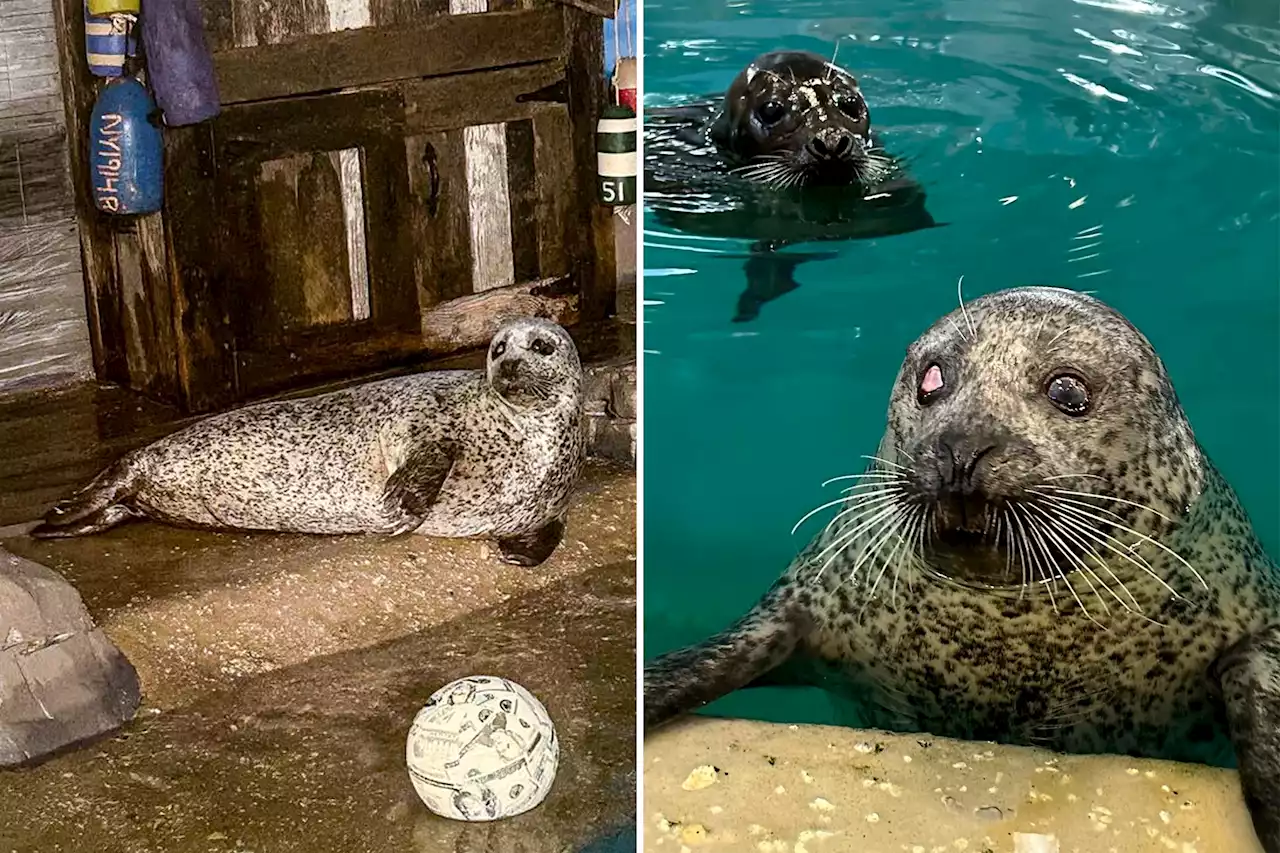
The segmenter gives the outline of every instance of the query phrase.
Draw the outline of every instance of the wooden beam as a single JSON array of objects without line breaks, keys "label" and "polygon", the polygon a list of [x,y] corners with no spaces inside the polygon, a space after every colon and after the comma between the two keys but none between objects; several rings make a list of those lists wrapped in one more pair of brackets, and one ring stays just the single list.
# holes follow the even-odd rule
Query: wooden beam
[{"label": "wooden beam", "polygon": [[303,37],[268,50],[241,48],[214,55],[223,104],[272,99],[399,80],[526,64],[560,57],[564,53],[563,10],[555,6],[540,9],[493,12],[476,15],[444,15],[414,28],[366,28]]},{"label": "wooden beam", "polygon": [[[412,135],[457,128],[472,124],[487,124],[528,119],[546,110],[549,104],[560,103],[556,84],[565,81],[565,65],[562,58],[536,64],[476,73],[409,81],[399,84],[404,96],[406,129]],[[563,93],[567,98],[567,86],[561,86]]]},{"label": "wooden beam", "polygon": [[436,355],[486,346],[503,322],[522,316],[536,316],[567,326],[577,322],[579,300],[572,282],[567,276],[511,285],[461,297],[435,307],[423,313],[422,336],[428,351]]}]

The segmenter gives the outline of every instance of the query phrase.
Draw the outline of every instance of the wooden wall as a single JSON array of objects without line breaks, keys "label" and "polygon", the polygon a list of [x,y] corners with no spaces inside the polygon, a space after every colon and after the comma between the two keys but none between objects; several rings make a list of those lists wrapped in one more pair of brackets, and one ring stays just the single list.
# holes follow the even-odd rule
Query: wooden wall
[{"label": "wooden wall", "polygon": [[53,14],[51,0],[0,0],[0,392],[25,387],[60,384],[92,375],[92,364],[73,194],[69,185],[66,142]]}]

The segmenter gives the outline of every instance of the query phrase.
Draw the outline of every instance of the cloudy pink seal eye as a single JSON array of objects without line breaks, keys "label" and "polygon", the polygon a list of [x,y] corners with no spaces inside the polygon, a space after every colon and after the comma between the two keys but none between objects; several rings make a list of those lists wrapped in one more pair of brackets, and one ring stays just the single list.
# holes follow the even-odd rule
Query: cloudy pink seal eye
[{"label": "cloudy pink seal eye", "polygon": [[918,401],[922,404],[926,404],[936,398],[937,393],[943,389],[945,384],[942,372],[939,365],[931,364],[927,369],[922,377],[918,391]]}]

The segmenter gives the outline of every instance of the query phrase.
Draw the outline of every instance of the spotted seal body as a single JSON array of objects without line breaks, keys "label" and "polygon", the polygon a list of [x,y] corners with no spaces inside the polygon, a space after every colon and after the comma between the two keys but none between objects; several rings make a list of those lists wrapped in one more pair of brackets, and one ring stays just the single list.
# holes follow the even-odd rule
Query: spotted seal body
[{"label": "spotted seal body", "polygon": [[1147,340],[1118,313],[1086,295],[1051,288],[1022,288],[986,296],[945,317],[910,347],[892,393],[886,433],[869,469],[838,480],[849,492],[832,504],[839,510],[752,611],[731,628],[703,644],[664,655],[645,669],[645,727],[652,727],[742,686],[815,677],[814,661],[835,669],[858,706],[860,725],[1094,753],[1118,753],[1227,764],[1235,751],[1254,823],[1268,853],[1280,852],[1280,572],[1258,543],[1244,509],[1197,442],[1160,360]]},{"label": "spotted seal body", "polygon": [[508,561],[531,565],[545,561],[561,538],[565,513],[583,461],[582,371],[572,338],[558,325],[538,319],[521,319],[504,325],[491,340],[485,370],[431,372],[382,380],[310,398],[262,403],[210,417],[123,457],[78,494],[53,509],[32,535],[47,538],[94,533],[137,516],[192,527],[327,534],[416,532],[439,537],[494,537]]},{"label": "spotted seal body", "polygon": [[755,319],[765,304],[798,287],[794,270],[806,259],[833,257],[830,253],[782,252],[786,247],[804,242],[867,239],[937,227],[926,207],[923,187],[904,173],[897,159],[886,153],[871,124],[870,110],[855,76],[812,52],[776,51],[758,56],[736,76],[726,92],[716,100],[645,110],[645,203],[659,222],[692,234],[753,240],[745,266],[747,282],[733,319],[741,323]]}]

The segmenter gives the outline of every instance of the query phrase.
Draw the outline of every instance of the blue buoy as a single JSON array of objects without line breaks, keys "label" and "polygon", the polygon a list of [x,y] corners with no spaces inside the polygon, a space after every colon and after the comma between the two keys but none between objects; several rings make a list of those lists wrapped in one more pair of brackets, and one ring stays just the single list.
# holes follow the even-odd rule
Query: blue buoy
[{"label": "blue buoy", "polygon": [[157,106],[143,84],[130,77],[123,77],[110,82],[99,95],[90,118],[90,147],[89,158],[94,202],[98,209],[108,213],[125,215],[144,214],[160,210],[163,200],[163,146],[161,132],[151,118]]}]

